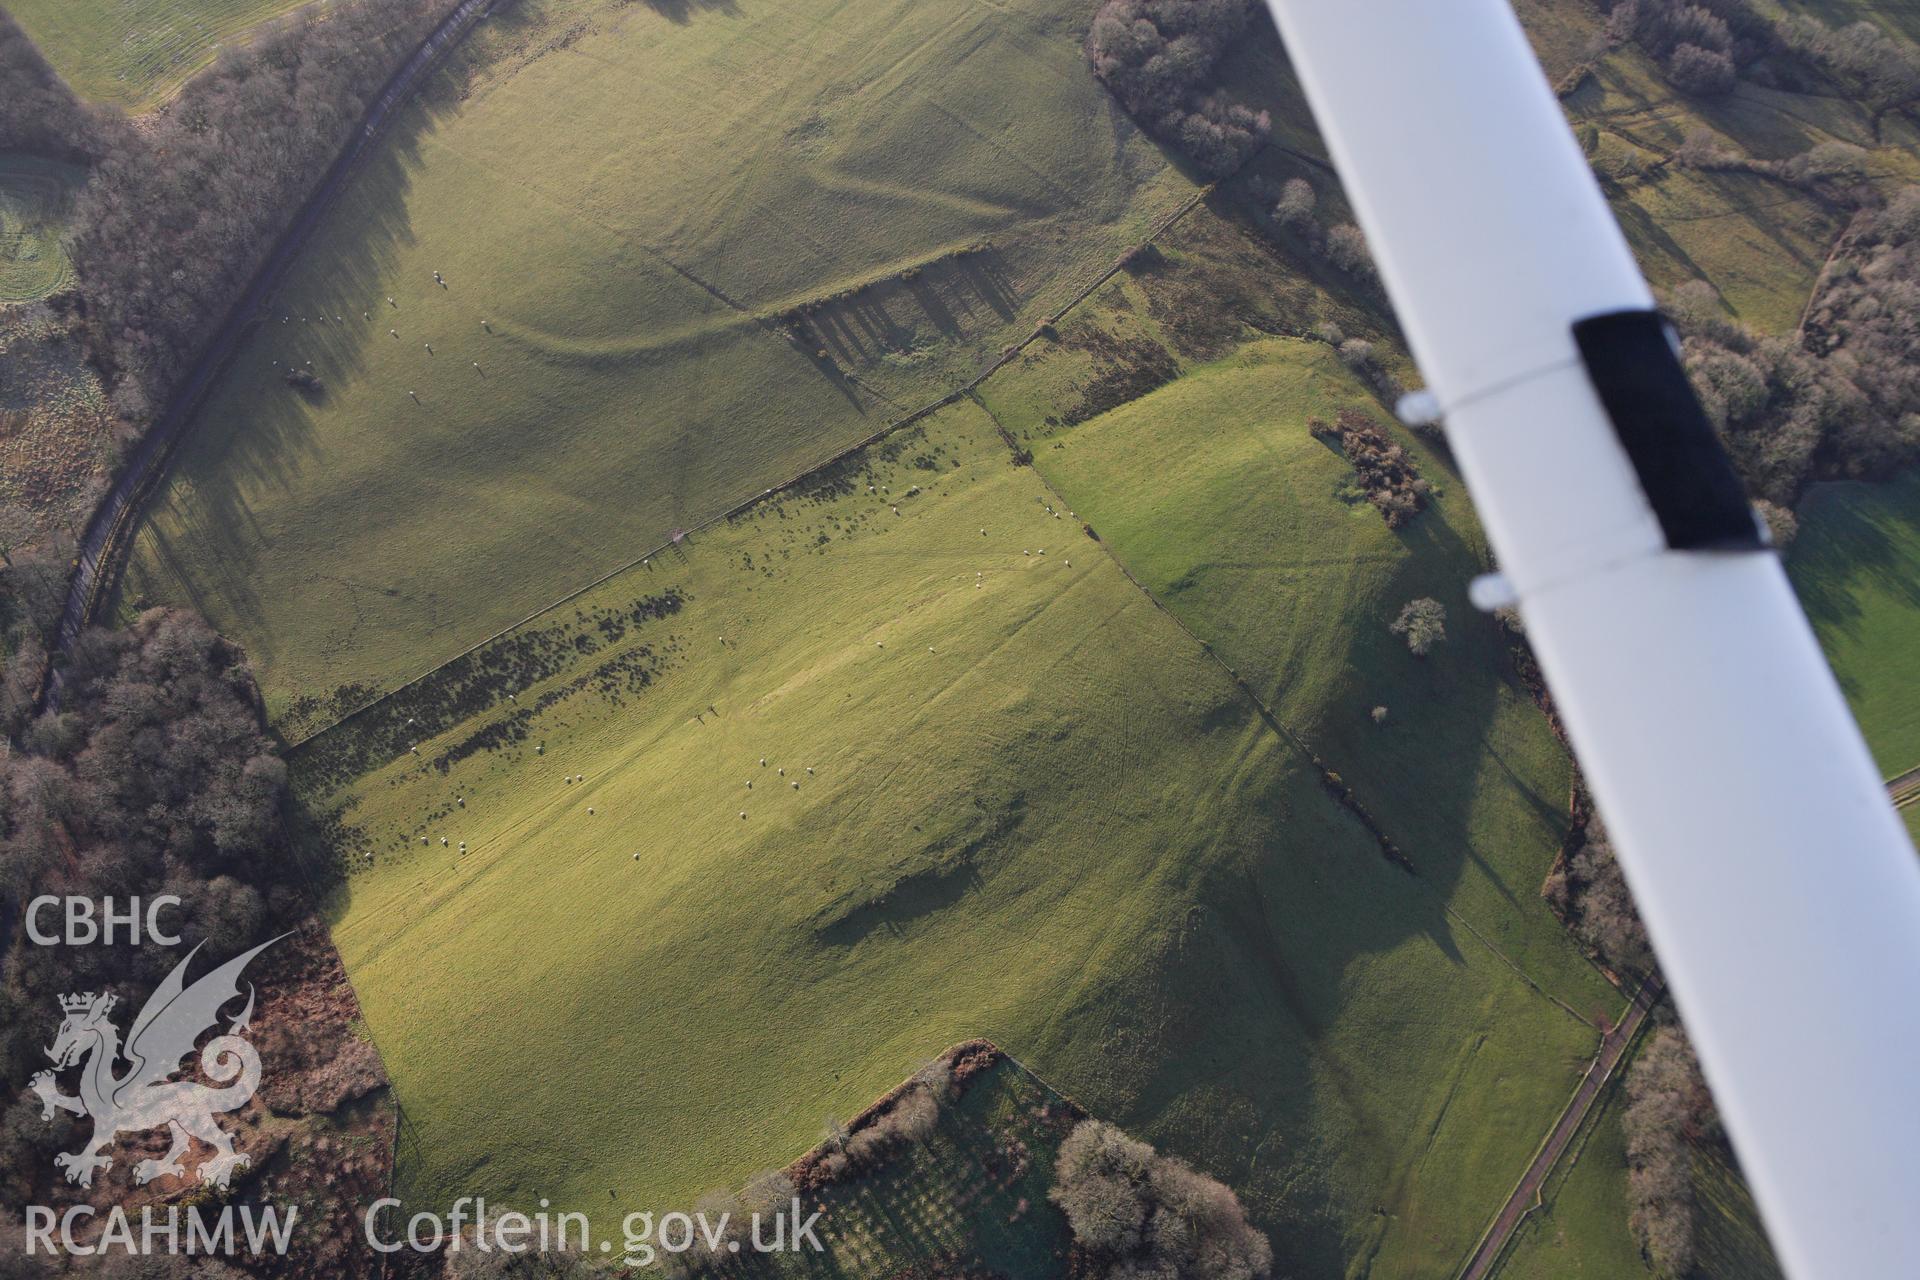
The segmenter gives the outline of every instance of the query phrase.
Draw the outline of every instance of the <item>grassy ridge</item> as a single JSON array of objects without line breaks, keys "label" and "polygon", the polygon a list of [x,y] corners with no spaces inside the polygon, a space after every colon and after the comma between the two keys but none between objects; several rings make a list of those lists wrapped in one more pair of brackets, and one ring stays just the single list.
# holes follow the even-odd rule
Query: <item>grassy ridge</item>
[{"label": "grassy ridge", "polygon": [[[1072,6],[954,12],[876,1],[842,8],[831,23],[765,2],[672,16],[642,5],[520,5],[496,22],[356,180],[252,342],[212,395],[142,533],[124,599],[190,600],[253,654],[276,720],[296,736],[344,686],[391,685],[806,465],[948,389],[948,371],[984,361],[1015,321],[1055,304],[1189,187],[1105,103],[1058,26]],[[783,310],[988,240],[1001,247],[941,273],[920,304],[952,338],[946,365],[885,378],[881,399],[776,328]],[[280,383],[283,370],[310,362],[326,393],[307,397]],[[1045,109],[1011,110],[1010,75]]]},{"label": "grassy ridge", "polygon": [[80,96],[140,112],[160,105],[179,85],[212,59],[219,45],[242,38],[249,27],[299,6],[304,0],[9,0],[8,11],[27,32],[53,67]]},{"label": "grassy ridge", "polygon": [[[992,1036],[1091,1108],[1150,1134],[1234,1183],[1301,1269],[1341,1269],[1356,1254],[1393,1259],[1398,1274],[1442,1274],[1453,1264],[1559,1105],[1594,1037],[1448,920],[1435,886],[1388,863],[1298,751],[1270,732],[1223,674],[1084,537],[1045,516],[1033,474],[1012,468],[984,413],[963,407],[808,497],[782,500],[582,599],[581,632],[671,589],[686,603],[594,651],[593,664],[647,649],[645,685],[502,680],[473,717],[383,761],[358,758],[359,744],[406,730],[401,717],[320,739],[296,757],[312,816],[358,866],[337,908],[336,936],[413,1122],[408,1194],[485,1184],[504,1196],[670,1203],[812,1141],[826,1113],[851,1110],[946,1042]],[[495,722],[524,735],[488,751],[459,745]],[[512,1008],[517,1032],[504,1041],[486,1011]]]}]

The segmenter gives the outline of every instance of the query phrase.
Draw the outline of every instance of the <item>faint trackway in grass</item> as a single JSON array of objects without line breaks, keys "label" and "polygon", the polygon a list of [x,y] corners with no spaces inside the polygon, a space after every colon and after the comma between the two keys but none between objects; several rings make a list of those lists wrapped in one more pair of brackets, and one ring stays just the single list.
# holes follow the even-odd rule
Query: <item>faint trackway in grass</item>
[{"label": "faint trackway in grass", "polygon": [[254,318],[362,160],[382,137],[386,126],[448,53],[490,12],[497,0],[464,0],[443,19],[390,78],[349,135],[341,151],[289,223],[137,447],[89,521],[79,546],[40,698],[47,708],[57,710],[61,681],[56,659],[68,653],[84,628],[95,621],[108,584],[115,580],[145,503],[165,473],[174,450],[193,423],[204,396],[231,359]]},{"label": "faint trackway in grass", "polygon": [[[1041,338],[1041,330],[1054,325],[1123,269],[1117,259],[1054,311],[1037,323],[1032,331],[1000,352],[963,384],[885,424],[860,439],[839,448],[786,479],[761,490],[679,532],[677,536],[649,548],[417,674],[341,714],[338,718],[285,745],[288,756],[324,735],[342,727],[451,664],[500,639],[599,586],[691,540],[698,533],[749,512],[763,502],[802,485],[826,469],[945,408],[969,398],[991,376]],[[1140,245],[1151,244],[1209,197],[1218,184],[1208,184],[1154,224]],[[762,318],[722,297],[724,303],[763,323]],[[891,404],[898,402],[875,395]]]},{"label": "faint trackway in grass", "polygon": [[[1608,1044],[1619,1037],[1622,1051],[1630,1041],[1661,992],[1656,978],[1638,990],[1623,1022],[1603,1040],[1601,1050],[1563,1113],[1518,1184],[1460,1272],[1459,1280],[1482,1280],[1491,1273],[1521,1222],[1544,1203],[1540,1193],[1545,1180],[1580,1128],[1620,1058],[1617,1050],[1607,1062]],[[1920,765],[1887,780],[1886,789],[1896,808],[1920,798]],[[1604,1074],[1595,1077],[1605,1061]]]},{"label": "faint trackway in grass", "polygon": [[[1131,584],[1205,655],[1227,678],[1273,733],[1303,755],[1319,776],[1322,786],[1372,837],[1386,859],[1414,878],[1420,879],[1420,873],[1358,796],[1296,730],[1286,723],[1241,674],[1152,591],[1090,526],[1086,526],[1090,539]],[[1499,948],[1448,902],[1440,900],[1442,911],[1534,991],[1584,1026],[1593,1027],[1592,1021],[1543,987],[1525,969]],[[1005,443],[1017,457],[1025,450],[977,396],[971,397],[986,412]],[[1063,496],[1035,466],[1034,476],[1062,508],[1069,505]]]},{"label": "faint trackway in grass", "polygon": [[1460,1280],[1482,1280],[1499,1259],[1518,1224],[1540,1204],[1540,1190],[1555,1164],[1571,1143],[1663,991],[1657,978],[1640,985],[1620,1022],[1604,1036],[1599,1049],[1565,1108],[1497,1215],[1476,1244],[1459,1274]]}]

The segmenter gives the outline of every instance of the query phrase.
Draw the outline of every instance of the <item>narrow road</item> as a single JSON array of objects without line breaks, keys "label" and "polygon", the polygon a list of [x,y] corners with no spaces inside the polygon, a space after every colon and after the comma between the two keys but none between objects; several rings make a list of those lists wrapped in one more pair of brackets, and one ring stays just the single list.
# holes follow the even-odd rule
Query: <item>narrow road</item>
[{"label": "narrow road", "polygon": [[1545,1179],[1573,1139],[1662,991],[1657,979],[1640,986],[1620,1023],[1602,1039],[1600,1049],[1551,1132],[1460,1273],[1461,1280],[1483,1280],[1498,1260],[1512,1234],[1536,1202]]},{"label": "narrow road", "polygon": [[[147,493],[164,472],[167,459],[192,422],[201,399],[237,349],[250,321],[285,275],[285,271],[344,187],[355,166],[374,146],[388,123],[441,59],[493,6],[497,0],[462,0],[391,77],[333,163],[279,240],[132,454],[109,493],[96,508],[81,540],[53,647],[55,659],[69,651],[83,629],[92,622]],[[57,711],[60,692],[60,673],[50,665],[42,705]]]}]

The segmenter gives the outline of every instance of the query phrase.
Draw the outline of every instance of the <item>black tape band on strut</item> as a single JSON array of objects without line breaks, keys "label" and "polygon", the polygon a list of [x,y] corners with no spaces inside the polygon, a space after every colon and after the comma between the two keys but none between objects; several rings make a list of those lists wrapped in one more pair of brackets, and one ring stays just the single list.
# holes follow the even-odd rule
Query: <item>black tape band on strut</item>
[{"label": "black tape band on strut", "polygon": [[1669,547],[1676,550],[1760,550],[1766,547],[1747,495],[1689,383],[1664,318],[1654,311],[1621,311],[1587,318],[1573,324],[1573,333],[1587,371],[1661,525]]}]

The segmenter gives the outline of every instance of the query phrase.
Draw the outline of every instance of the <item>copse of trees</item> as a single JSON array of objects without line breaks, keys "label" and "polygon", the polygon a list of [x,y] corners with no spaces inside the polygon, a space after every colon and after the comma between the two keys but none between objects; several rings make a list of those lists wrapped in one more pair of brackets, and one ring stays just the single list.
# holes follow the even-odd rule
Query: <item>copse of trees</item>
[{"label": "copse of trees", "polygon": [[1271,1274],[1272,1252],[1268,1239],[1248,1222],[1243,1208],[1231,1189],[1104,1122],[1086,1119],[1077,1125],[1060,1148],[1050,1198],[1063,1210],[1092,1275],[1120,1280],[1258,1280]]},{"label": "copse of trees", "polygon": [[1590,820],[1581,846],[1550,873],[1541,891],[1551,907],[1566,921],[1583,944],[1608,967],[1626,976],[1651,974],[1655,963],[1645,930],[1602,824],[1597,818]]},{"label": "copse of trees", "polygon": [[1379,511],[1389,528],[1402,528],[1423,508],[1430,484],[1418,474],[1411,455],[1390,437],[1382,425],[1363,412],[1349,408],[1340,410],[1333,425],[1321,419],[1310,419],[1309,430],[1316,437],[1338,446],[1354,470],[1359,494]]},{"label": "copse of trees", "polygon": [[1789,14],[1777,28],[1783,44],[1827,72],[1870,105],[1877,115],[1909,105],[1920,99],[1920,61],[1910,46],[1894,39],[1872,23],[1863,20],[1835,30],[1808,14]]},{"label": "copse of trees", "polygon": [[1692,1172],[1693,1144],[1705,1140],[1717,1140],[1721,1132],[1716,1110],[1690,1044],[1678,1025],[1658,1029],[1638,1056],[1626,1079],[1624,1123],[1628,1159],[1629,1225],[1654,1266],[1664,1275],[1678,1277],[1691,1273],[1696,1250],[1697,1195]]},{"label": "copse of trees", "polygon": [[[177,931],[188,946],[207,939],[229,954],[264,938],[272,921],[289,922],[300,914],[301,897],[286,884],[285,769],[266,736],[256,689],[242,654],[194,616],[156,609],[125,630],[86,632],[66,668],[62,711],[35,719],[0,764],[0,917],[12,922],[0,996],[0,1089],[16,1088],[43,1060],[58,1015],[48,992],[111,989],[134,1003],[179,959],[177,950],[156,945],[50,948],[28,945],[18,924],[20,904],[41,893],[122,899],[168,893],[183,899]],[[47,1143],[65,1140],[64,1130],[41,1123],[36,1101],[0,1094],[0,1169],[24,1176],[46,1167]]]},{"label": "copse of trees", "polygon": [[1092,69],[1125,108],[1149,132],[1184,151],[1205,173],[1220,177],[1235,170],[1265,141],[1271,125],[1268,113],[1236,102],[1211,83],[1218,61],[1255,19],[1251,0],[1104,0],[1095,16],[1085,44]]},{"label": "copse of trees", "polygon": [[6,12],[0,8],[0,151],[24,151],[67,160],[87,160],[99,154],[113,141],[123,141],[131,133],[123,117],[113,109],[94,107],[80,101],[46,62],[35,45]]},{"label": "copse of trees", "polygon": [[76,207],[72,252],[97,350],[111,366],[113,403],[124,418],[141,420],[168,394],[339,152],[373,96],[456,0],[340,0],[307,8],[270,25],[248,45],[228,48],[159,113],[144,137],[130,133],[114,138]]},{"label": "copse of trees", "polygon": [[1666,80],[1682,93],[1698,96],[1714,96],[1731,91],[1742,68],[1774,48],[1779,41],[1772,24],[1745,0],[1616,0],[1606,6],[1609,13],[1603,40],[1611,46],[1633,41],[1659,65]]},{"label": "copse of trees", "polygon": [[1797,335],[1758,337],[1726,316],[1710,286],[1696,281],[1667,298],[1667,308],[1683,335],[1686,364],[1705,408],[1753,494],[1790,510],[1807,484],[1823,479],[1884,480],[1920,460],[1920,332],[1907,319],[1920,311],[1920,188],[1906,188],[1879,210],[1858,214]]}]

